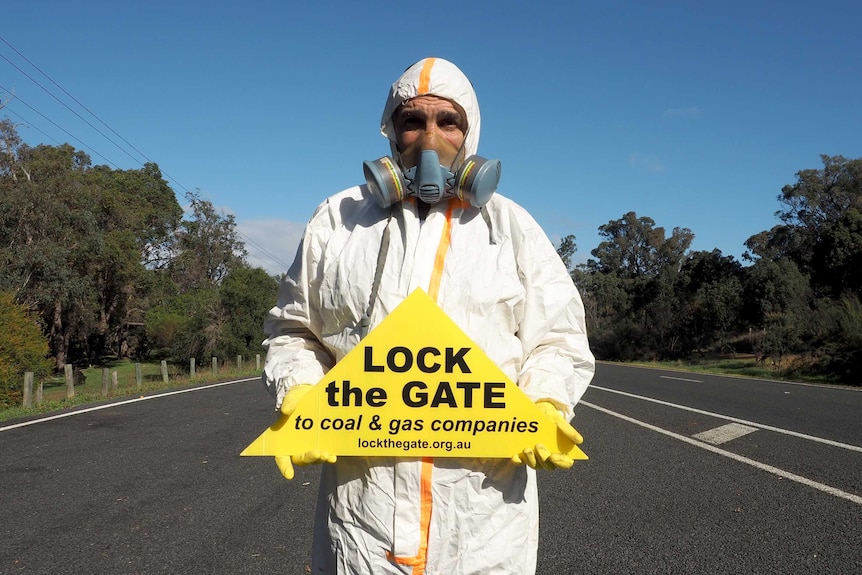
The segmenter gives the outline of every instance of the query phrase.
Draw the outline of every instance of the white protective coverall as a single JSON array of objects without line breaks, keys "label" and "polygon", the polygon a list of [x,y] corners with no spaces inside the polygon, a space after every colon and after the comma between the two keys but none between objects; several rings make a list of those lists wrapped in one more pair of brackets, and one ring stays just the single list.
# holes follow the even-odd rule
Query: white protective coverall
[{"label": "white protective coverall", "polygon": [[[420,222],[414,197],[385,209],[376,204],[363,184],[326,198],[310,219],[293,264],[281,286],[278,302],[265,320],[268,350],[263,377],[280,405],[286,391],[296,384],[316,383],[360,341],[360,320],[368,306],[384,227],[390,226],[390,241],[371,323],[372,330],[417,287],[426,291],[450,317],[533,400],[551,400],[568,420],[594,374],[594,360],[588,346],[582,301],[554,247],[530,214],[510,200],[496,193],[486,205],[487,214],[457,199],[444,200],[432,205],[425,221]],[[341,457],[333,464],[323,464],[315,524],[312,572],[331,574],[413,574],[446,575],[535,573],[538,539],[538,506],[535,470],[504,459]],[[481,120],[473,86],[457,67],[445,60],[429,58],[411,66],[391,88],[380,130],[394,143],[395,135],[391,115],[401,103],[422,93],[447,98],[459,104],[467,114],[466,157],[476,153]]]}]

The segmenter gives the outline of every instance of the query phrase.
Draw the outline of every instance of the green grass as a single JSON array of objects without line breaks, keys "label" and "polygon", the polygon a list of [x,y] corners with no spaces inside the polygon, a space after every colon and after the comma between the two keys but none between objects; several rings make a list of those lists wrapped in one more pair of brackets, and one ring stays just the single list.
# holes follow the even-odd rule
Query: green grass
[{"label": "green grass", "polygon": [[697,373],[707,373],[712,374],[784,381],[795,381],[824,384],[831,384],[836,383],[825,378],[802,376],[795,372],[790,372],[786,369],[780,370],[773,366],[768,362],[758,362],[753,355],[738,354],[732,357],[722,356],[706,356],[702,358],[689,358],[684,360],[670,361],[644,362],[632,363],[636,365],[669,369]]},{"label": "green grass", "polygon": [[[34,406],[30,408],[18,406],[0,410],[0,421],[64,410],[73,407],[90,404],[109,399],[138,396],[168,389],[173,389],[234,378],[255,377],[261,375],[254,360],[243,364],[243,369],[239,370],[232,364],[220,364],[217,375],[212,373],[211,364],[197,367],[195,379],[190,378],[187,370],[183,370],[176,366],[168,365],[168,382],[163,382],[160,363],[141,363],[142,380],[139,386],[137,382],[135,363],[127,360],[108,362],[103,366],[93,367],[83,370],[86,382],[74,386],[74,398],[66,398],[67,391],[64,377],[54,377],[43,380],[42,401],[37,404],[37,383],[34,383]],[[107,394],[103,394],[103,368],[108,370]],[[114,388],[112,373],[117,373],[117,384]]]}]

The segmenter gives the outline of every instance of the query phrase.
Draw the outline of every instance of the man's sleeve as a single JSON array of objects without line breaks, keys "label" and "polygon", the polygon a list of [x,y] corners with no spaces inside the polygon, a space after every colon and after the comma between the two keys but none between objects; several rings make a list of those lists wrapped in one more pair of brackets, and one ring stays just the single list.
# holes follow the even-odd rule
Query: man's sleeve
[{"label": "man's sleeve", "polygon": [[317,268],[321,260],[325,241],[326,205],[321,205],[307,225],[292,265],[281,284],[276,306],[270,310],[264,322],[264,328],[267,338],[263,343],[268,349],[262,378],[265,384],[276,400],[276,410],[280,407],[286,391],[295,385],[306,383],[316,384],[333,365],[334,359],[319,340],[320,329],[319,304],[316,285],[318,281]]},{"label": "man's sleeve", "polygon": [[585,392],[594,374],[595,360],[588,343],[584,307],[580,296],[561,259],[543,231],[530,219],[516,242],[518,263],[526,293],[525,308],[518,335],[526,352],[519,377],[519,385],[533,401],[550,400],[567,419],[572,418],[574,406]]}]

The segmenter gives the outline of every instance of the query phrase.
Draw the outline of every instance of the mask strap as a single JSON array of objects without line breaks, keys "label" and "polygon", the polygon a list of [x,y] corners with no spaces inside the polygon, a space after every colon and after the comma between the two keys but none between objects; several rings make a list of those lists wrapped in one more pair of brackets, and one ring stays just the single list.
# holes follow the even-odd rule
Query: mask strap
[{"label": "mask strap", "polygon": [[465,136],[459,149],[454,158],[452,164],[447,168],[451,173],[455,174],[458,170],[455,169],[455,163],[458,162],[458,158],[461,157],[461,164],[463,164],[466,159],[465,155],[466,137],[466,132]]},{"label": "mask strap", "polygon": [[485,204],[480,208],[480,212],[488,228],[489,232],[489,245],[496,245],[496,240],[495,242],[492,224],[489,213]]},{"label": "mask strap", "polygon": [[390,209],[387,221],[380,244],[373,283],[368,308],[366,312],[360,320],[360,339],[364,339],[369,330],[371,317],[373,310],[376,301],[383,270],[385,266],[390,240],[390,225],[394,208],[394,204]]}]

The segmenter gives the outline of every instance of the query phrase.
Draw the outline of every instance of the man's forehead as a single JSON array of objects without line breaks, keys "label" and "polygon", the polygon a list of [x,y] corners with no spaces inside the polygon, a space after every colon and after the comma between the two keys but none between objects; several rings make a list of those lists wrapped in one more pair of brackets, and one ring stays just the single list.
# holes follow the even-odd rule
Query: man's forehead
[{"label": "man's forehead", "polygon": [[408,112],[430,110],[440,112],[451,111],[465,117],[465,112],[458,104],[448,99],[431,95],[423,95],[411,99],[401,104],[395,111],[395,116]]}]

